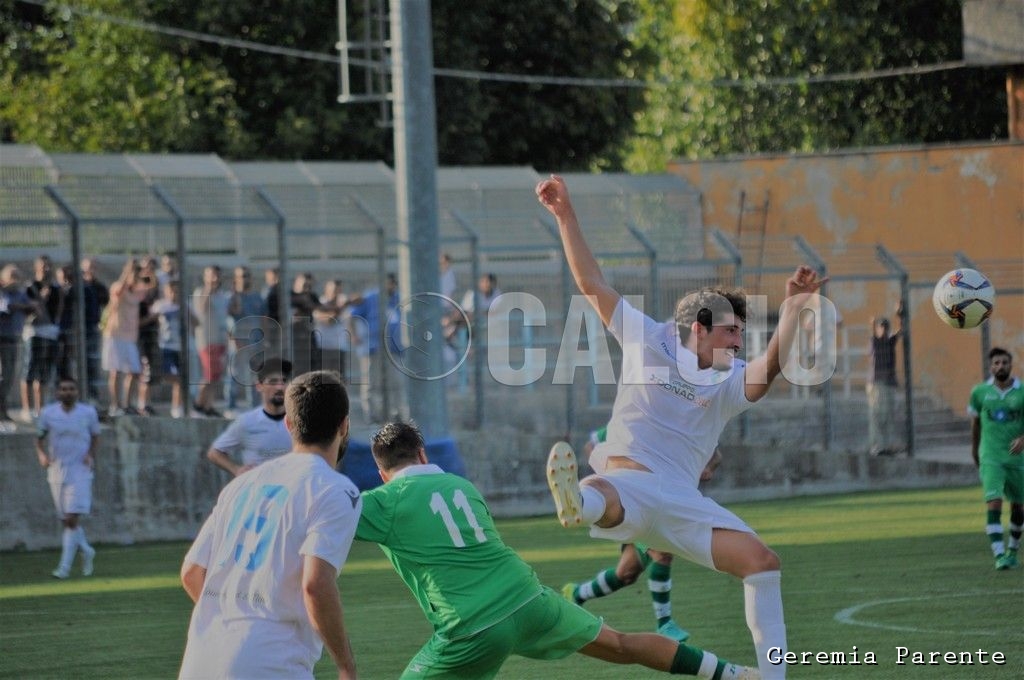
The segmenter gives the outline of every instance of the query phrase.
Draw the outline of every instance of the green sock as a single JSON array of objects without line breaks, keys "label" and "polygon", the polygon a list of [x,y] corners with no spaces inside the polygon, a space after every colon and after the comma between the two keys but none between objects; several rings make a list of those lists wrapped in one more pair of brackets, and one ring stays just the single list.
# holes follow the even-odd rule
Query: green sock
[{"label": "green sock", "polygon": [[653,561],[648,569],[648,584],[652,599],[656,618],[659,626],[672,619],[670,598],[672,584],[671,579],[671,567]]},{"label": "green sock", "polygon": [[609,568],[598,573],[595,578],[581,584],[577,587],[575,595],[578,600],[583,601],[608,595],[622,588],[624,584],[617,576],[614,568]]},{"label": "green sock", "polygon": [[675,654],[670,670],[670,674],[696,675],[700,669],[704,654],[702,650],[680,643]]},{"label": "green sock", "polygon": [[653,561],[647,552],[648,548],[645,544],[639,543],[634,543],[633,547],[641,564],[643,570],[646,570]]}]

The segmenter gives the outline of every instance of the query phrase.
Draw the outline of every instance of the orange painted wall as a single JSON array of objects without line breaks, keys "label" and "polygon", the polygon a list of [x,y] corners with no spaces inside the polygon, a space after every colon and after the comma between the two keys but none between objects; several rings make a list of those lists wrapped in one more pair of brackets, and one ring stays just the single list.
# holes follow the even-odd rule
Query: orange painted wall
[{"label": "orange painted wall", "polygon": [[[912,281],[932,281],[956,266],[951,253],[961,250],[984,270],[985,261],[1001,261],[993,277],[997,290],[996,312],[990,323],[991,343],[1013,351],[1017,376],[1024,378],[1024,295],[998,294],[999,289],[1024,288],[1024,142],[1000,142],[963,145],[882,148],[824,154],[733,157],[709,161],[672,163],[669,168],[701,190],[704,226],[736,234],[741,190],[746,192],[749,201],[760,202],[770,197],[766,229],[768,236],[801,235],[826,257],[830,270],[851,273],[851,266],[844,267],[842,252],[881,244],[903,257]],[[911,335],[915,385],[941,397],[958,413],[963,413],[970,387],[982,378],[980,330],[958,331],[943,325],[931,309],[931,290],[914,288],[911,295]],[[864,332],[872,314],[891,316],[899,293],[895,284],[847,281],[832,287],[829,294],[842,313],[846,326]],[[750,230],[755,220],[748,218],[743,229]]]}]

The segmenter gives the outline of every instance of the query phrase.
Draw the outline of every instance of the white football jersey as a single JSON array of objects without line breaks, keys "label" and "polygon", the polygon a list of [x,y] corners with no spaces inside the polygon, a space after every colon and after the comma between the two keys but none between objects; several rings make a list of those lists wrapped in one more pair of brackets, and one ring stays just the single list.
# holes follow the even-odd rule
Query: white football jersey
[{"label": "white football jersey", "polygon": [[291,438],[286,428],[283,418],[275,419],[267,415],[261,406],[242,414],[213,442],[212,447],[229,454],[238,454],[243,465],[258,465],[289,452],[291,448]]},{"label": "white football jersey", "polygon": [[232,480],[224,489],[184,560],[207,568],[203,590],[192,614],[180,678],[312,678],[312,668],[322,653],[322,642],[308,621],[301,588],[304,556],[318,556],[340,571],[348,555],[361,511],[360,492],[348,478],[331,468],[319,455],[291,452]]},{"label": "white football jersey", "polygon": [[81,464],[89,450],[92,437],[99,434],[100,428],[97,411],[90,405],[77,402],[70,411],[66,411],[58,401],[45,406],[41,411],[37,423],[39,437],[48,436],[48,446],[52,464],[64,469]]},{"label": "white football jersey", "polygon": [[696,355],[680,344],[674,322],[662,323],[654,321],[635,308],[623,297],[614,311],[609,330],[622,346],[623,357],[618,389],[607,431],[607,440],[596,447],[591,457],[591,467],[602,472],[608,456],[625,456],[641,464],[655,473],[697,487],[703,468],[710,459],[728,420],[753,405],[746,398],[744,390],[745,363],[736,359],[728,370],[698,369]]}]

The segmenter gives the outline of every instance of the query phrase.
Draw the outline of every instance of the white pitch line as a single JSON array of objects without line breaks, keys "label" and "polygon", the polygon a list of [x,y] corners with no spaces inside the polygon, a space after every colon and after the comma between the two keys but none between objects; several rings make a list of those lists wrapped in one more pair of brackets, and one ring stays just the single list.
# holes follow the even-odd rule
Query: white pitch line
[{"label": "white pitch line", "polygon": [[1004,635],[1006,631],[946,630],[894,625],[856,619],[855,614],[872,607],[881,605],[906,602],[923,601],[957,597],[974,597],[1004,594],[1022,594],[1024,590],[1017,589],[1011,590],[964,593],[941,594],[913,597],[895,598],[868,602],[860,604],[841,610],[834,615],[834,620],[843,624],[899,631],[921,633],[960,634],[989,636]]}]

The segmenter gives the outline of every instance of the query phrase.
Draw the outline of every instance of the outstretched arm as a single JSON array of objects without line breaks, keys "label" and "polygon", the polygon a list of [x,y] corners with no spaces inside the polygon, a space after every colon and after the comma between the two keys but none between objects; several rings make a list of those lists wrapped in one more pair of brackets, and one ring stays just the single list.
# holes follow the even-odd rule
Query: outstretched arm
[{"label": "outstretched arm", "polygon": [[800,265],[786,283],[786,297],[777,327],[770,340],[765,354],[750,362],[746,369],[745,395],[749,402],[757,401],[767,394],[771,384],[781,371],[780,356],[788,356],[798,328],[799,313],[810,295],[815,294],[828,279],[819,279],[816,271],[805,265]]},{"label": "outstretched arm", "polygon": [[564,251],[572,273],[579,290],[588,297],[606,326],[610,324],[611,318],[620,298],[620,294],[608,285],[592,252],[584,239],[564,181],[560,176],[552,175],[550,179],[544,180],[537,185],[536,192],[540,203],[556,218]]}]

